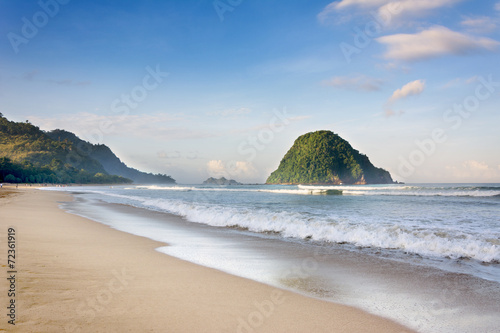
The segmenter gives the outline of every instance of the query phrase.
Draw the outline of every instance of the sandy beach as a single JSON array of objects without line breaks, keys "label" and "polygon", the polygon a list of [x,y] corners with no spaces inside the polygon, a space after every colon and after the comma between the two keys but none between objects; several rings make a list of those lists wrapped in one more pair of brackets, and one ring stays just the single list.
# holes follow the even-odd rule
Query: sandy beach
[{"label": "sandy beach", "polygon": [[[1,239],[7,239],[8,228],[14,228],[16,237],[15,310],[15,326],[8,323],[9,317],[3,314],[0,330],[12,332],[368,332],[412,332],[403,326],[386,319],[371,315],[357,309],[310,298],[183,261],[153,250],[165,244],[114,230],[106,226],[66,212],[58,208],[58,202],[73,200],[67,193],[20,189],[0,198]],[[6,309],[12,297],[7,297],[8,279],[2,279],[2,308]],[[1,258],[3,274],[7,277],[7,244],[2,242]]]}]

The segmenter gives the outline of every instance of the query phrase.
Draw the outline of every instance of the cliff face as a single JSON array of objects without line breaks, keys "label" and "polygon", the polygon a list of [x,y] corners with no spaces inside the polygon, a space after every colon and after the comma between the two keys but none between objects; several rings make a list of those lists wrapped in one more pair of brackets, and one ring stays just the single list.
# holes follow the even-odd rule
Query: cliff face
[{"label": "cliff face", "polygon": [[293,145],[283,158],[277,170],[270,175],[265,183],[272,184],[329,184],[333,185],[348,184],[389,184],[394,182],[386,170],[373,166],[367,156],[359,153],[345,140],[331,131],[318,131],[305,134],[296,139]]}]

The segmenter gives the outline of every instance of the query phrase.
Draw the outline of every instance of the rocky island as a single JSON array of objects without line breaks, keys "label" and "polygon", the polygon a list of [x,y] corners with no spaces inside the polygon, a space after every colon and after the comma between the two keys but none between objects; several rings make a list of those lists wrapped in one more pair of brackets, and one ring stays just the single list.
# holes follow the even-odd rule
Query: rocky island
[{"label": "rocky island", "polygon": [[209,178],[203,182],[203,185],[242,185],[242,184],[236,181],[231,179],[229,180],[224,177],[222,177],[218,179],[211,177]]},{"label": "rocky island", "polygon": [[282,159],[278,168],[267,179],[266,184],[315,184],[330,185],[353,184],[359,185],[366,184],[390,184],[394,183],[388,171],[374,166],[367,156],[354,149],[347,141],[331,131],[322,130],[305,134],[296,139],[293,145]]}]

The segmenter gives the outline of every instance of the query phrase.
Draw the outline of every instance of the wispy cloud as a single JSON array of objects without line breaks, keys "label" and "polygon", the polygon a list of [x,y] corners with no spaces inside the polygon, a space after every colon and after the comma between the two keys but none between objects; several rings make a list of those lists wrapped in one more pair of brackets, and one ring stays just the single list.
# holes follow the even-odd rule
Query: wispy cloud
[{"label": "wispy cloud", "polygon": [[217,116],[227,118],[236,118],[239,116],[245,115],[251,113],[252,111],[250,108],[242,107],[239,108],[229,109],[215,111],[211,112],[207,112],[208,117],[209,116]]},{"label": "wispy cloud", "polygon": [[417,0],[419,1],[411,0],[401,0],[397,1],[389,1],[378,9],[379,15],[383,15],[386,13],[396,12],[398,16],[406,16],[404,17],[413,16],[421,16],[431,14],[435,10],[442,7],[453,5],[463,0]]},{"label": "wispy cloud", "polygon": [[108,136],[119,136],[124,135],[132,137],[152,138],[165,141],[214,137],[217,135],[201,130],[193,129],[187,125],[182,124],[190,119],[180,114],[171,114],[161,113],[149,115],[102,115],[85,112],[68,115],[62,115],[52,118],[44,118],[33,116],[28,117],[32,122],[38,125],[45,130],[52,130],[58,128],[63,128],[80,136],[82,139],[95,142],[95,140]]},{"label": "wispy cloud", "polygon": [[219,177],[224,177],[227,179],[232,179],[237,178],[237,180],[251,178],[257,176],[258,172],[251,162],[245,161],[232,161],[224,162],[221,160],[210,160],[207,164],[207,173],[212,177],[221,178]]},{"label": "wispy cloud", "polygon": [[393,93],[385,105],[385,109],[384,113],[387,118],[398,115],[402,115],[406,112],[403,110],[395,111],[392,107],[395,102],[399,100],[404,99],[410,96],[420,95],[425,89],[425,80],[416,80],[406,84],[402,87],[394,91]]},{"label": "wispy cloud", "polygon": [[384,58],[407,61],[416,61],[448,55],[463,55],[484,50],[494,50],[500,43],[490,38],[479,38],[453,31],[445,27],[440,26],[436,26],[415,34],[398,34],[381,37],[376,39],[379,43],[386,45],[388,48]]},{"label": "wispy cloud", "polygon": [[468,31],[476,33],[486,33],[494,31],[497,27],[497,20],[487,16],[483,16],[479,17],[466,17],[461,21],[461,25],[465,27]]},{"label": "wispy cloud", "polygon": [[421,93],[425,90],[425,81],[423,80],[416,80],[405,84],[402,88],[395,90],[389,100],[389,102],[395,102],[396,100],[403,99],[409,96],[422,94]]},{"label": "wispy cloud", "polygon": [[397,17],[417,17],[430,14],[435,10],[442,7],[453,5],[463,0],[379,0],[343,0],[330,3],[316,16],[321,23],[327,23],[332,17],[337,16],[341,11],[344,15],[347,9],[354,8],[362,13],[375,10],[377,11],[379,16],[383,17],[392,16],[391,20]]},{"label": "wispy cloud", "polygon": [[23,79],[28,81],[32,81],[39,73],[39,71],[38,70],[34,70],[29,72],[28,72],[23,75]]},{"label": "wispy cloud", "polygon": [[335,17],[335,23],[344,23],[349,20],[350,20],[351,16],[344,13],[342,13],[342,16],[339,16],[339,12],[346,8],[353,6],[363,7],[368,8],[372,8],[383,4],[387,2],[387,0],[343,0],[341,1],[335,1],[327,5],[317,16],[319,23],[326,24]]},{"label": "wispy cloud", "polygon": [[494,7],[496,9],[494,10],[500,11],[500,2],[497,2]]},{"label": "wispy cloud", "polygon": [[467,160],[458,165],[450,166],[446,167],[447,171],[456,179],[464,181],[474,181],[497,182],[500,178],[500,165],[496,166],[491,166],[486,163],[481,161],[471,160]]},{"label": "wispy cloud", "polygon": [[388,3],[392,1],[389,0],[343,0],[339,1],[335,1],[329,4],[324,10],[340,10],[345,9],[349,7],[359,7],[372,8],[374,7],[383,5]]},{"label": "wispy cloud", "polygon": [[440,87],[442,89],[446,89],[454,87],[460,85],[464,83],[467,84],[471,84],[477,82],[478,78],[478,76],[473,76],[465,79],[461,78],[456,78],[452,80],[449,81]]},{"label": "wispy cloud", "polygon": [[180,151],[176,150],[174,151],[165,152],[167,151],[161,151],[157,152],[157,157],[161,159],[177,159],[182,157],[182,155]]},{"label": "wispy cloud", "polygon": [[323,85],[330,86],[337,88],[353,90],[360,91],[379,91],[383,83],[383,80],[372,78],[362,75],[356,75],[354,76],[337,76],[330,79],[322,82]]},{"label": "wispy cloud", "polygon": [[65,79],[63,80],[49,80],[49,82],[55,84],[63,86],[86,86],[91,84],[91,82],[89,81],[74,81],[69,79]]},{"label": "wispy cloud", "polygon": [[405,112],[403,110],[395,111],[394,110],[390,108],[386,108],[385,112],[384,110],[384,115],[388,118],[395,116],[399,116],[404,114]]}]

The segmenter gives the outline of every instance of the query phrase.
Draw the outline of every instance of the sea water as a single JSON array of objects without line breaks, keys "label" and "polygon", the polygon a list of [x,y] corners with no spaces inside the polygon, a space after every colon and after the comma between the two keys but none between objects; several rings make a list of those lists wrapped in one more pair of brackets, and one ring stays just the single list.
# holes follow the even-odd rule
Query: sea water
[{"label": "sea water", "polygon": [[[498,306],[500,299],[500,184],[400,184],[394,185],[338,186],[247,185],[235,186],[175,185],[57,188],[77,192],[77,201],[64,206],[69,210],[121,230],[171,244],[157,250],[183,259],[276,286],[290,289],[310,295],[360,307],[370,312],[392,318],[422,332],[493,332],[500,317]],[[111,213],[109,207],[100,203],[125,205],[156,212],[156,219],[144,219],[116,209]],[[180,223],[162,221],[162,212],[183,217]]]}]

